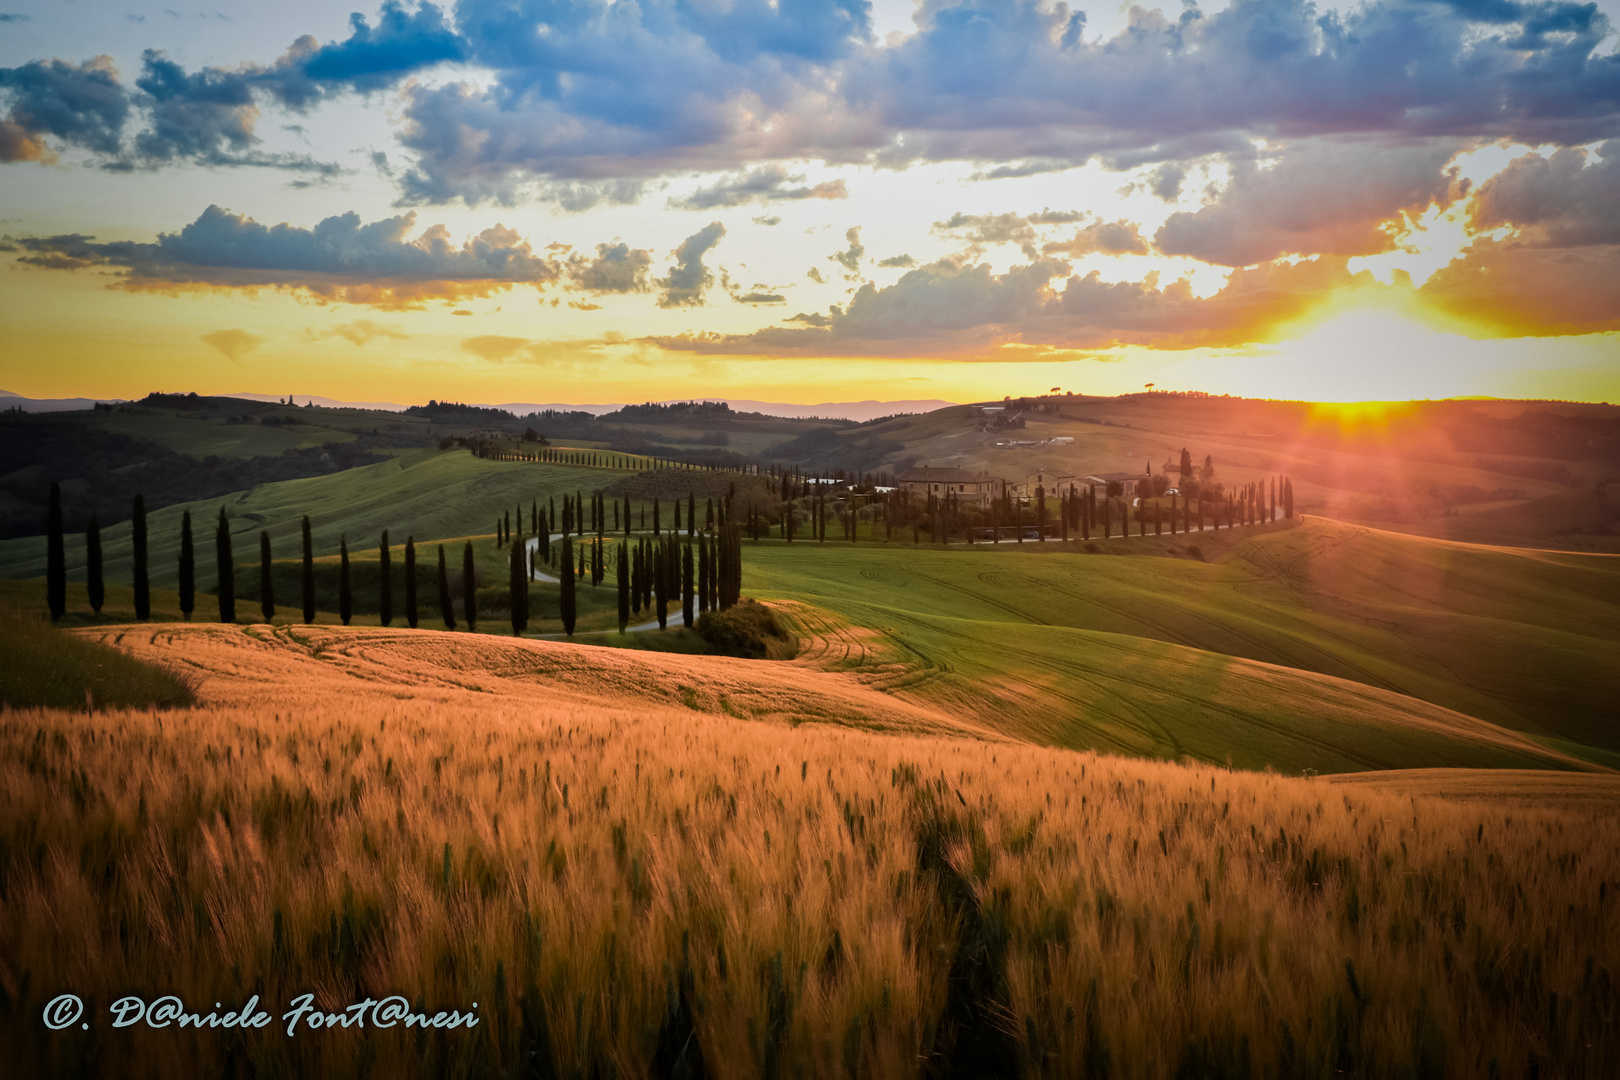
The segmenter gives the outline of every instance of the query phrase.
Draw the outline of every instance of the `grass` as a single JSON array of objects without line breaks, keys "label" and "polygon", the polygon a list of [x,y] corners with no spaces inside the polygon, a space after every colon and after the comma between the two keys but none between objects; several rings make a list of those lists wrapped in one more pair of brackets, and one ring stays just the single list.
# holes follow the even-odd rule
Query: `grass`
[{"label": "grass", "polygon": [[[929,693],[969,701],[995,724],[1058,744],[1225,761],[1219,738],[1183,737],[1178,726],[1208,709],[1232,672],[1262,673],[1231,658],[1273,665],[1272,689],[1232,703],[1261,727],[1284,721],[1292,739],[1339,736],[1309,730],[1314,709],[1271,704],[1286,685],[1309,697],[1308,672],[1341,680],[1438,706],[1556,743],[1565,750],[1600,762],[1620,747],[1620,731],[1607,721],[1620,690],[1620,674],[1610,660],[1620,642],[1620,562],[1599,557],[1474,547],[1312,520],[1198,535],[1205,561],[1186,557],[1186,537],[1097,542],[1095,555],[1061,543],[914,549],[908,538],[889,545],[769,543],[745,546],[746,589],[764,598],[807,601],[849,624],[878,631],[870,663],[886,663],[897,654],[932,672]],[[1228,724],[1239,763],[1325,771],[1448,763],[1384,737],[1334,744],[1335,761],[1314,761],[1303,743],[1288,751],[1257,728],[1242,737]]]},{"label": "grass", "polygon": [[0,598],[0,706],[16,709],[46,707],[68,710],[172,708],[195,704],[194,681],[157,664],[142,662],[100,641],[82,639],[59,629],[42,616],[13,607],[6,598]]},{"label": "grass", "polygon": [[[468,1076],[707,1075],[1258,1076],[1613,1075],[1620,1063],[1613,1021],[1620,1008],[1620,823],[1613,801],[1566,808],[1436,800],[1377,789],[1008,744],[751,721],[727,715],[726,695],[791,712],[810,687],[804,668],[399,631],[155,627],[124,639],[135,655],[161,654],[208,672],[203,707],[174,714],[20,711],[0,727],[1,970],[9,1065],[28,1075]],[[311,990],[326,1010],[398,993],[427,1010],[477,1008],[472,1031],[283,1032],[287,1002]],[[261,1032],[111,1031],[104,1006],[123,994],[175,994],[199,1013],[258,995],[277,1021]],[[91,1001],[95,1033],[47,1031],[36,1017],[65,986]],[[821,672],[814,681],[858,713],[887,699],[854,679]]]},{"label": "grass", "polygon": [[[277,556],[294,557],[301,549],[300,518],[309,514],[316,554],[336,555],[340,536],[347,534],[352,551],[374,546],[385,528],[398,546],[412,533],[419,541],[493,530],[496,515],[523,505],[526,525],[530,503],[603,488],[622,473],[612,470],[478,459],[466,450],[425,450],[331,475],[272,484],[205,502],[173,505],[148,514],[151,583],[170,588],[176,583],[181,515],[190,509],[198,552],[198,587],[212,587],[213,530],[222,505],[230,518],[237,561],[257,561],[259,530],[269,529]],[[0,574],[10,577],[43,576],[46,565],[42,536],[0,542]],[[128,522],[103,530],[106,574],[111,581],[130,581],[132,552]],[[84,560],[83,536],[69,536],[65,545],[69,578],[82,580]]]}]

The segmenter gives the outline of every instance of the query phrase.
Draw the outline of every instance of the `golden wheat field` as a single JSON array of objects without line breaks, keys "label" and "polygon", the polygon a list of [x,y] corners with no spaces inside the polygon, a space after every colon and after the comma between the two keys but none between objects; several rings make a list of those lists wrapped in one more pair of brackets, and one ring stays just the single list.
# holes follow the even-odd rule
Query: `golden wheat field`
[{"label": "golden wheat field", "polygon": [[[169,626],[96,630],[136,655],[183,667],[199,680],[200,708],[163,712],[9,711],[0,727],[0,989],[15,1075],[627,1076],[1613,1076],[1620,1067],[1620,815],[1602,795],[1559,806],[1422,798],[1380,787],[1104,757],[1001,741],[814,667],[375,629]],[[471,1029],[284,1029],[291,1002],[306,992],[328,1013],[399,994],[425,1015],[452,1009],[479,1018]],[[111,1029],[108,1005],[128,994],[224,1013],[256,995],[273,1020],[261,1030]],[[64,991],[82,995],[93,1030],[45,1030],[40,1010]],[[886,734],[817,721],[848,719]]]}]

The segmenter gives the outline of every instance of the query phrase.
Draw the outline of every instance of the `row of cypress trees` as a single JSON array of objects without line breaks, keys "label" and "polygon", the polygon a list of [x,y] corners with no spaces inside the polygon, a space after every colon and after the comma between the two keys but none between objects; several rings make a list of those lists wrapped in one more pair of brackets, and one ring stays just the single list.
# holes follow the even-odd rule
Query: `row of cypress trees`
[{"label": "row of cypress trees", "polygon": [[[667,625],[667,603],[680,596],[684,626],[693,626],[697,614],[733,605],[740,595],[741,543],[737,526],[725,523],[711,533],[697,534],[695,497],[689,495],[686,518],[692,527],[684,544],[674,531],[618,545],[619,620],[621,632],[627,627],[630,611],[655,606],[660,627]],[[562,566],[560,614],[565,633],[572,636],[578,619],[573,535],[587,524],[583,500],[566,503],[558,563]],[[60,486],[52,483],[48,510],[47,591],[52,620],[61,619],[66,607],[66,576]],[[227,511],[221,506],[214,536],[219,621],[236,622],[235,559]],[[526,631],[530,617],[528,583],[531,568],[522,543],[510,543],[509,576],[511,626],[515,636]],[[150,593],[147,577],[147,533],[143,497],[136,495],[133,522],[136,616],[143,621],[150,617]],[[181,515],[178,590],[182,615],[189,621],[195,607],[196,554],[190,510]],[[93,514],[86,527],[87,591],[92,608],[99,616],[105,597],[99,520]],[[302,556],[301,594],[303,622],[314,622],[316,605],[311,524],[307,515],[301,519]],[[394,620],[391,546],[385,529],[379,543],[378,621],[386,627]],[[269,530],[259,531],[260,609],[265,622],[273,619],[277,610]],[[404,547],[404,618],[412,629],[419,625],[415,539],[409,536]],[[462,615],[469,629],[477,629],[477,603],[474,552],[470,541],[463,546]],[[353,583],[346,534],[339,539],[338,612],[345,626],[353,616]],[[591,565],[593,584],[605,577],[602,537],[607,524],[607,502],[598,494],[592,498],[590,520],[598,534]],[[444,546],[439,544],[437,581],[440,615],[447,629],[457,628]],[[531,519],[549,539],[549,528],[540,510],[531,507]],[[509,541],[507,518],[500,523],[499,539]],[[629,503],[624,506],[624,522],[629,525]],[[722,502],[719,522],[727,516]],[[710,521],[716,521],[711,500]]]}]

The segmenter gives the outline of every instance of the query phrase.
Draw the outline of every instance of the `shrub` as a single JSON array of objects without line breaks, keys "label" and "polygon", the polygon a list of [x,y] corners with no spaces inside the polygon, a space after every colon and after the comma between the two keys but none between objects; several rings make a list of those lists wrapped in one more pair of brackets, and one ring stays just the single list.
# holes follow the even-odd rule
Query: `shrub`
[{"label": "shrub", "polygon": [[705,613],[698,618],[695,629],[714,652],[724,655],[756,659],[791,659],[797,651],[797,642],[778,625],[771,609],[751,599],[745,599],[729,609]]}]

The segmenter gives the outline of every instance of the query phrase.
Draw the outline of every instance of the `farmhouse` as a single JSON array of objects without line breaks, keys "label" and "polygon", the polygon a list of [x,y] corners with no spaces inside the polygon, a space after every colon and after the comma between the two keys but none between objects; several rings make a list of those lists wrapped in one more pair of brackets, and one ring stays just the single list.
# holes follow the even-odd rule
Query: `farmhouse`
[{"label": "farmhouse", "polygon": [[1110,472],[1109,473],[1089,474],[1080,478],[1079,483],[1086,485],[1095,485],[1107,492],[1114,483],[1120,486],[1114,492],[1122,494],[1132,494],[1140,481],[1151,478],[1149,473]]},{"label": "farmhouse", "polygon": [[1042,489],[1047,495],[1055,497],[1061,491],[1067,490],[1071,485],[1081,486],[1086,482],[1068,470],[1053,471],[1049,470],[1042,470],[1027,475],[1018,487],[1018,494],[1024,498],[1034,498],[1037,494],[1037,489]]},{"label": "farmhouse", "polygon": [[907,471],[896,480],[900,490],[922,497],[931,495],[943,498],[949,494],[959,502],[983,505],[992,499],[1001,497],[1004,491],[1004,481],[987,473],[954,468],[917,467]]}]

